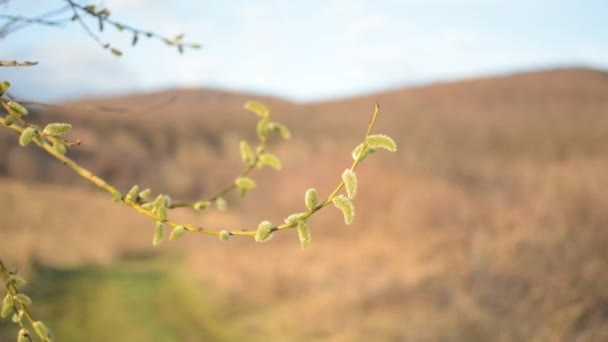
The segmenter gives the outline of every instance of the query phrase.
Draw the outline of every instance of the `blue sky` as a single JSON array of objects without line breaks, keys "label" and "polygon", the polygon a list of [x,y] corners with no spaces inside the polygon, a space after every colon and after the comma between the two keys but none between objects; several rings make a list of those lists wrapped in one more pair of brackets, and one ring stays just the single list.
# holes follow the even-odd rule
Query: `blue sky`
[{"label": "blue sky", "polygon": [[[26,69],[0,69],[0,78],[11,80],[15,94],[29,99],[45,101],[182,87],[209,87],[274,95],[297,101],[309,101],[349,96],[398,87],[527,70],[565,66],[584,66],[608,70],[608,1],[490,0],[445,1],[435,0],[400,0],[256,1],[106,0],[95,4],[108,6],[114,19],[170,36],[185,32],[188,40],[203,44],[203,49],[181,55],[157,41],[142,40],[136,48],[129,48],[131,36],[107,27],[101,38],[124,50],[123,57],[117,58],[104,51],[74,23],[61,28],[32,26],[0,39],[0,59],[38,60],[41,65]],[[63,4],[60,0],[12,0],[0,7],[0,13],[34,15]]]}]

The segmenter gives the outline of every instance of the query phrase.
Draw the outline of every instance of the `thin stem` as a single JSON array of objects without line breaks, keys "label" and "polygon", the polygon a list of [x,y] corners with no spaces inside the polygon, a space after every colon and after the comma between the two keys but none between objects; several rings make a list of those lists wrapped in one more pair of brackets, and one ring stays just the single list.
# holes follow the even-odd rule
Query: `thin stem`
[{"label": "thin stem", "polygon": [[[302,221],[307,219],[315,213],[328,205],[332,202],[335,197],[344,186],[344,181],[341,181],[331,194],[320,204],[316,207],[308,211],[297,219],[292,222],[283,224],[276,227],[276,230],[280,230],[295,227],[299,221]],[[363,148],[360,150],[364,151],[367,144],[366,139],[371,133],[376,121],[377,117],[380,112],[379,104],[375,104],[375,108],[374,113],[369,123],[364,139]],[[351,172],[355,170],[359,164],[361,160],[361,153],[353,162],[350,168]]]},{"label": "thin stem", "polygon": [[[11,273],[6,267],[0,258],[0,273],[2,277],[3,282],[8,293],[13,297],[20,293],[17,287],[13,284],[9,284],[8,281]],[[12,305],[18,305],[20,310],[22,311],[32,326],[35,321],[28,308],[25,304],[14,300]],[[21,328],[25,328],[21,320],[19,320],[19,324]]]},{"label": "thin stem", "polygon": [[[236,184],[233,182],[226,186],[221,190],[216,193],[205,200],[201,200],[210,202],[224,196],[237,188]],[[245,177],[249,175],[253,171],[258,160],[261,154],[260,152],[256,152],[253,162],[249,165],[242,171],[238,177]],[[170,209],[178,208],[193,207],[195,203],[180,201],[171,204]],[[256,147],[256,151],[261,151],[265,148],[266,142],[266,138],[260,142],[260,144]]]},{"label": "thin stem", "polygon": [[[52,156],[68,166],[83,178],[89,181],[101,189],[113,194],[120,193],[117,189],[102,179],[78,164],[73,160],[55,150],[51,144],[45,139],[39,146]],[[327,206],[344,186],[344,182],[342,180],[332,193],[318,206],[308,211],[297,220],[293,222],[283,224],[274,228],[276,230],[281,230],[294,227],[300,221],[308,218],[318,211]],[[156,221],[158,220],[155,214],[150,210],[143,208],[137,201],[122,197],[121,201],[143,215],[147,216]],[[218,236],[222,230],[209,229],[188,224],[183,224],[187,231]],[[370,134],[372,130],[379,112],[379,108],[377,104],[374,113],[370,121],[365,137],[362,151],[367,146],[366,139]],[[255,236],[255,230],[229,230],[230,235],[243,236]],[[25,128],[15,124],[7,125],[4,118],[0,118],[0,124],[20,134]],[[182,224],[169,220],[166,220],[162,222],[168,226],[175,227]],[[351,165],[350,169],[354,171],[357,167],[361,159],[360,154],[355,161]],[[229,186],[218,194],[224,194],[233,189],[233,187]],[[245,170],[244,174],[248,174],[253,168],[249,167]],[[266,140],[262,139],[260,144],[263,148]],[[0,98],[0,102],[5,106],[7,105]]]}]

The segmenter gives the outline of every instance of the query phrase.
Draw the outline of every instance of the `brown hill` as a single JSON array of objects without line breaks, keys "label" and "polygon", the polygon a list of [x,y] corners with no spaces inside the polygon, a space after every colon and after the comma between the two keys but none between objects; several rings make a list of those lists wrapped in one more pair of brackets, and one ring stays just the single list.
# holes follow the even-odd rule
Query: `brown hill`
[{"label": "brown hill", "polygon": [[[255,173],[259,188],[242,201],[233,202],[241,215],[223,214],[185,218],[212,224],[251,227],[262,219],[281,220],[283,215],[301,209],[304,190],[313,185],[322,194],[329,192],[350,160],[349,153],[363,134],[375,101],[383,107],[377,130],[391,134],[400,146],[397,155],[376,154],[362,165],[355,225],[344,229],[340,215],[332,210],[321,212],[313,223],[313,246],[302,253],[291,234],[284,234],[262,247],[247,241],[222,244],[198,236],[173,244],[186,254],[185,265],[219,300],[233,328],[247,332],[252,339],[353,341],[360,340],[449,340],[468,341],[571,340],[592,341],[608,339],[608,277],[604,271],[608,266],[608,109],[608,73],[585,69],[562,69],[433,85],[323,103],[297,104],[275,99],[262,99],[271,104],[276,119],[288,124],[295,137],[289,142],[270,146],[284,160],[285,170],[280,173],[263,170]],[[69,153],[91,169],[126,190],[133,183],[192,199],[210,192],[231,181],[241,168],[237,145],[242,137],[254,139],[255,116],[240,109],[244,100],[258,97],[207,90],[179,90],[121,98],[78,102],[38,111],[33,117],[38,122],[66,120],[75,126],[74,134],[84,145]],[[124,209],[124,219],[92,220],[90,210],[76,211],[80,197],[100,212],[115,210],[106,195],[62,188],[66,196],[56,196],[58,187],[27,187],[4,181],[2,227],[32,227],[21,235],[0,229],[0,248],[14,256],[32,251],[52,253],[48,260],[105,258],[105,248],[77,248],[69,255],[53,254],[50,247],[13,250],[5,246],[35,246],[39,243],[60,244],[53,236],[86,244],[77,222],[86,222],[91,240],[103,233],[100,244],[124,246],[125,250],[139,249],[150,240],[150,224],[140,227],[133,214]],[[0,132],[3,176],[56,183],[75,183],[75,176],[31,148],[16,148],[14,134]],[[70,221],[45,219],[49,213],[69,213]],[[120,233],[127,223],[132,232],[128,244]],[[45,230],[42,243],[36,230]]]}]

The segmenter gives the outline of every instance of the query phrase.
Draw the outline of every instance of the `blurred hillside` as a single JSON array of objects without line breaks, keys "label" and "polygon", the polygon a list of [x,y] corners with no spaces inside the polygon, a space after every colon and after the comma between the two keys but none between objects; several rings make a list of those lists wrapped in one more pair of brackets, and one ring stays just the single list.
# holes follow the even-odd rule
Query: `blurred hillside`
[{"label": "blurred hillside", "polygon": [[[203,236],[192,236],[160,248],[163,253],[180,254],[179,269],[212,298],[215,318],[252,340],[343,341],[551,341],[562,340],[595,341],[608,339],[608,188],[608,73],[589,69],[560,69],[412,88],[335,101],[302,104],[251,95],[208,90],[178,90],[108,99],[97,99],[35,108],[32,122],[68,121],[75,127],[71,135],[84,143],[68,153],[88,168],[126,191],[134,183],[187,200],[206,196],[230,182],[242,169],[237,146],[241,138],[255,140],[255,117],[241,109],[244,101],[255,98],[272,106],[274,119],[287,124],[293,135],[291,142],[274,142],[270,148],[283,159],[284,171],[261,170],[254,173],[259,187],[242,201],[231,197],[231,211],[198,215],[185,212],[176,215],[190,222],[219,226],[253,228],[262,218],[278,222],[284,215],[301,210],[304,190],[314,185],[322,196],[332,190],[350,161],[350,151],[361,140],[376,101],[383,109],[376,130],[393,136],[400,147],[396,155],[380,152],[367,159],[358,173],[361,183],[354,226],[344,227],[339,212],[328,209],[313,218],[313,245],[301,252],[294,233],[283,234],[264,246],[240,239],[224,244]],[[106,264],[125,254],[149,252],[152,222],[112,203],[108,197],[33,147],[19,148],[14,133],[0,131],[0,204],[0,252],[23,266],[34,260],[53,267],[74,267],[89,262]]]}]

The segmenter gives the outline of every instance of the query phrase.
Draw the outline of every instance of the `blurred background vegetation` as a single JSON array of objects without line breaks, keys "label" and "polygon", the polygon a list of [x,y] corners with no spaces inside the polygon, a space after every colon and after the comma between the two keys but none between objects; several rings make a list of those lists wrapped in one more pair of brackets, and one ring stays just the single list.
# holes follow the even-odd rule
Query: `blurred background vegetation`
[{"label": "blurred background vegetation", "polygon": [[[394,137],[400,148],[397,155],[378,154],[361,166],[357,217],[352,227],[345,227],[338,211],[323,211],[313,220],[313,246],[301,251],[294,232],[283,233],[264,246],[241,238],[225,243],[203,236],[191,236],[155,249],[150,246],[152,225],[147,219],[117,204],[35,148],[20,149],[12,132],[1,133],[0,251],[28,277],[35,311],[67,341],[148,340],[161,341],[240,340],[362,341],[367,340],[568,340],[597,341],[608,337],[607,241],[608,237],[608,73],[587,69],[562,69],[426,86],[322,103],[297,104],[275,98],[260,98],[272,106],[275,118],[293,128],[293,140],[273,147],[284,162],[284,172],[257,171],[258,188],[243,200],[232,199],[229,212],[177,213],[178,219],[221,227],[253,227],[262,217],[276,221],[302,207],[301,193],[314,184],[322,195],[330,191],[367,123],[374,100],[384,108],[377,129]],[[192,199],[209,194],[233,178],[241,166],[238,150],[239,137],[253,138],[255,118],[240,108],[244,100],[258,96],[204,90],[179,90],[117,98],[73,102],[33,110],[33,122],[68,121],[76,127],[71,134],[85,143],[71,152],[78,161],[125,190],[133,183],[172,193],[175,198]],[[14,327],[4,322],[0,329],[2,339],[12,336]]]}]

